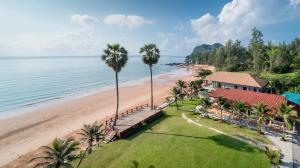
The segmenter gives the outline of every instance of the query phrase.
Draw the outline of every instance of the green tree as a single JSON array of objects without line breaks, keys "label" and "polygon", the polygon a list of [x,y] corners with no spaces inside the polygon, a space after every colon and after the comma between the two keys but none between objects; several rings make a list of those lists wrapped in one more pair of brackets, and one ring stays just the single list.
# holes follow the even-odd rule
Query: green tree
[{"label": "green tree", "polygon": [[171,90],[170,93],[174,99],[175,101],[176,109],[178,110],[179,109],[178,106],[177,100],[178,100],[180,93],[180,89],[178,87],[174,86]]},{"label": "green tree", "polygon": [[126,49],[118,44],[107,44],[107,48],[104,50],[104,54],[102,55],[102,59],[107,65],[113,69],[115,73],[116,85],[116,92],[117,98],[116,96],[117,102],[116,111],[115,115],[115,119],[113,123],[113,127],[114,125],[115,127],[118,116],[119,102],[119,95],[118,78],[118,74],[126,64],[128,60],[128,53]]},{"label": "green tree", "polygon": [[177,88],[178,87],[180,91],[179,97],[181,100],[183,104],[184,95],[185,96],[186,95],[185,90],[187,87],[186,82],[181,80],[178,80],[176,84],[177,84]]},{"label": "green tree", "polygon": [[233,103],[233,108],[232,106],[233,110],[233,114],[232,118],[236,115],[243,116],[246,111],[247,107],[246,103],[245,103],[242,101],[238,100]]},{"label": "green tree", "polygon": [[80,133],[78,134],[81,135],[81,141],[82,141],[88,145],[86,149],[80,159],[78,163],[77,168],[79,167],[82,161],[86,154],[87,152],[88,154],[92,153],[92,147],[94,142],[98,143],[104,136],[102,128],[101,130],[102,125],[97,122],[92,123],[94,124],[84,124],[83,128],[82,128]]},{"label": "green tree", "polygon": [[282,118],[284,123],[283,128],[283,134],[285,134],[285,127],[289,129],[293,128],[292,127],[291,121],[291,117],[297,117],[297,111],[294,110],[294,106],[293,105],[289,105],[288,106],[287,101],[283,101],[280,105],[276,110],[277,114],[278,115]]},{"label": "green tree", "polygon": [[211,106],[212,103],[210,102],[209,98],[205,97],[206,98],[202,98],[199,100],[199,104],[202,106],[206,109]]},{"label": "green tree", "polygon": [[265,61],[264,42],[262,38],[263,36],[262,32],[255,27],[252,30],[252,36],[249,47],[249,50],[253,59],[253,61],[252,62],[254,71],[261,72],[264,68]]},{"label": "green tree", "polygon": [[217,98],[217,103],[219,111],[220,109],[221,115],[221,120],[223,123],[223,111],[225,108],[227,101],[227,99],[221,96]]},{"label": "green tree", "polygon": [[31,162],[37,162],[34,167],[35,168],[39,167],[56,168],[72,168],[72,164],[69,162],[75,158],[75,153],[79,148],[79,143],[71,139],[64,140],[56,138],[52,143],[52,147],[44,146],[43,145],[44,150],[42,156],[36,157],[31,160]]},{"label": "green tree", "polygon": [[160,57],[160,52],[158,48],[157,48],[155,44],[148,44],[146,45],[140,49],[140,54],[142,54],[142,59],[145,64],[149,65],[150,70],[151,82],[151,109],[153,109],[153,88],[152,71],[152,66],[157,63]]},{"label": "green tree", "polygon": [[271,111],[268,107],[268,106],[260,102],[256,103],[256,104],[252,106],[253,113],[257,115],[257,131],[260,133],[262,133],[262,126],[263,122],[265,122],[269,117],[268,112]]},{"label": "green tree", "polygon": [[213,73],[212,72],[211,70],[201,69],[198,74],[198,76],[202,78],[203,79],[207,76]]}]

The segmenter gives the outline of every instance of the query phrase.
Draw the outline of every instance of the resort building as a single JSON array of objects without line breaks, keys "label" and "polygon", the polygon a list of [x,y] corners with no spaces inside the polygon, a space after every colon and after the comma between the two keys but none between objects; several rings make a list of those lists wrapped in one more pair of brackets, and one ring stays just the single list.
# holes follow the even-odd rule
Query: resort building
[{"label": "resort building", "polygon": [[[226,98],[229,102],[229,103],[233,103],[238,100],[245,102],[248,105],[253,105],[259,102],[269,106],[268,107],[274,112],[277,107],[284,101],[287,99],[284,96],[280,95],[264,93],[248,91],[237,89],[229,89],[217,88],[216,90],[208,94],[209,97],[217,98],[222,96],[222,97]],[[287,100],[288,104],[291,104],[295,106],[296,107],[294,107],[296,111],[300,112],[299,106],[295,105],[294,103]]]},{"label": "resort building", "polygon": [[247,73],[235,72],[216,72],[216,73],[209,75],[204,79],[205,81],[205,86],[209,89],[223,88],[238,89],[251,91],[258,92],[262,92],[262,91],[266,84],[264,81],[252,75]]}]

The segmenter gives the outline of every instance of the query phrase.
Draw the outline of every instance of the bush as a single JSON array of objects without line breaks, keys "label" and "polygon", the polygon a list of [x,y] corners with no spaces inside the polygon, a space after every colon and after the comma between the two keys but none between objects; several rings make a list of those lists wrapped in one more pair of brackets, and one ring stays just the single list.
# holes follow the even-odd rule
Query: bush
[{"label": "bush", "polygon": [[274,165],[279,165],[281,157],[281,153],[280,150],[273,146],[268,145],[267,147],[266,145],[266,153],[269,158],[271,163]]},{"label": "bush", "polygon": [[204,78],[209,75],[212,74],[212,71],[210,70],[201,69],[199,73],[198,74],[199,77]]}]

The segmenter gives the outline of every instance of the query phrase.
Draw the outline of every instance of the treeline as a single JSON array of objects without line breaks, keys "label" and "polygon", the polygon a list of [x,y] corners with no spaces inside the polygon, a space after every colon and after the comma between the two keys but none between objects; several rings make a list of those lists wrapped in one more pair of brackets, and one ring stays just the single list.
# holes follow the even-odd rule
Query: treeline
[{"label": "treeline", "polygon": [[194,63],[207,64],[214,65],[218,70],[231,71],[242,71],[247,70],[255,72],[260,72],[264,71],[278,73],[284,73],[291,72],[295,70],[300,68],[300,39],[296,38],[290,43],[283,42],[278,44],[273,44],[272,42],[268,42],[265,44],[262,38],[263,36],[262,32],[255,27],[252,30],[252,35],[250,43],[247,47],[241,45],[241,40],[228,40],[224,46],[217,48],[207,52],[194,53],[186,58],[186,63]]},{"label": "treeline", "polygon": [[[207,64],[215,66],[218,71],[249,71],[264,78],[269,84],[276,83],[275,90],[273,87],[273,90],[280,93],[286,91],[291,90],[292,87],[294,92],[295,90],[300,93],[300,89],[298,85],[300,85],[300,74],[296,72],[300,70],[300,39],[296,38],[289,43],[283,42],[276,44],[269,42],[265,43],[262,38],[263,36],[262,32],[255,27],[252,30],[251,38],[250,42],[248,46],[242,46],[240,40],[228,40],[224,46],[214,49],[208,52],[197,53],[186,57],[186,63],[192,63]],[[265,73],[274,74],[272,73],[279,74],[290,73],[295,72],[297,77],[290,81],[283,81],[279,78],[272,76],[272,81],[268,78],[269,76]],[[285,82],[289,83],[289,85],[285,85]]]}]

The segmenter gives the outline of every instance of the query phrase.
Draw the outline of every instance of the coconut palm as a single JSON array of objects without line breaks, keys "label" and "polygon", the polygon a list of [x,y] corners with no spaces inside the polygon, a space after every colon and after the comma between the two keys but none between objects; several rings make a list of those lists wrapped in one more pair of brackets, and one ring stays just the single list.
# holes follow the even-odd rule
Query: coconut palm
[{"label": "coconut palm", "polygon": [[201,98],[199,102],[200,105],[204,107],[204,109],[207,109],[211,104],[210,100],[208,99],[210,98]]},{"label": "coconut palm", "polygon": [[80,133],[79,133],[81,136],[81,141],[84,141],[82,142],[87,143],[87,147],[85,151],[80,159],[80,161],[78,163],[77,168],[79,167],[82,161],[86,154],[87,152],[88,154],[92,153],[92,147],[94,142],[98,143],[102,138],[103,140],[104,133],[103,135],[103,130],[101,129],[102,125],[97,122],[92,123],[94,124],[84,124],[83,128],[82,128]]},{"label": "coconut palm", "polygon": [[227,104],[227,99],[221,96],[217,98],[217,103],[219,111],[220,109],[221,115],[221,121],[223,121],[223,111],[225,108],[226,102]]},{"label": "coconut palm", "polygon": [[151,82],[151,109],[153,109],[153,89],[152,72],[152,66],[157,63],[160,57],[160,52],[158,48],[157,48],[155,44],[148,44],[146,45],[140,49],[140,54],[142,54],[142,59],[144,63],[149,65],[150,70]]},{"label": "coconut palm", "polygon": [[189,89],[189,94],[191,101],[192,99],[195,95],[196,91],[196,86],[194,81],[190,81],[188,85]]},{"label": "coconut palm", "polygon": [[104,54],[102,55],[102,59],[107,65],[113,69],[115,73],[116,85],[116,92],[117,98],[116,96],[117,102],[115,118],[114,122],[113,123],[113,127],[114,125],[115,127],[118,116],[119,100],[118,77],[118,74],[121,70],[126,64],[128,59],[128,53],[125,48],[121,46],[118,44],[107,44],[107,48],[104,50]]},{"label": "coconut palm", "polygon": [[285,127],[289,129],[291,129],[292,128],[291,117],[297,117],[297,111],[294,110],[294,106],[293,105],[289,105],[288,106],[287,101],[283,101],[280,105],[276,110],[277,114],[278,115],[282,118],[284,123],[283,128],[283,135],[285,135]]},{"label": "coconut palm", "polygon": [[240,116],[243,116],[243,113],[244,115],[247,109],[247,105],[242,101],[238,100],[234,102],[232,109],[233,113],[232,116],[232,120],[233,118],[236,114]]},{"label": "coconut palm", "polygon": [[79,148],[79,143],[71,139],[64,140],[56,138],[52,143],[52,147],[45,146],[41,147],[44,148],[43,155],[32,159],[31,161],[37,162],[37,164],[35,164],[34,168],[38,167],[57,168],[72,168],[72,166],[69,162],[73,159],[75,158],[75,153]]},{"label": "coconut palm", "polygon": [[176,107],[177,111],[179,109],[178,106],[177,100],[178,100],[180,93],[180,89],[178,87],[174,86],[171,90],[170,93],[172,96],[173,97],[174,97]]},{"label": "coconut palm", "polygon": [[184,89],[186,88],[186,82],[182,81],[183,80],[178,80],[177,83],[176,82],[178,89],[179,87],[180,95],[179,96],[183,104],[184,95],[185,97],[186,94]]},{"label": "coconut palm", "polygon": [[268,108],[268,106],[260,102],[259,102],[257,103],[256,104],[252,106],[252,110],[257,116],[257,131],[260,133],[262,133],[262,126],[263,122],[267,120],[269,117],[268,112],[272,110]]}]

